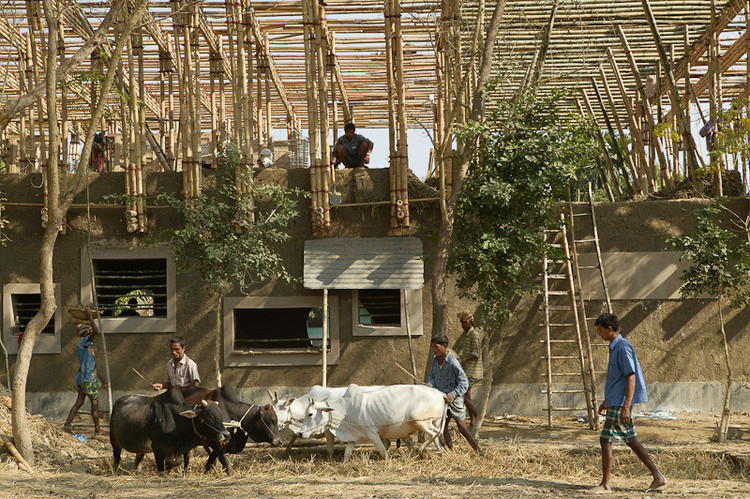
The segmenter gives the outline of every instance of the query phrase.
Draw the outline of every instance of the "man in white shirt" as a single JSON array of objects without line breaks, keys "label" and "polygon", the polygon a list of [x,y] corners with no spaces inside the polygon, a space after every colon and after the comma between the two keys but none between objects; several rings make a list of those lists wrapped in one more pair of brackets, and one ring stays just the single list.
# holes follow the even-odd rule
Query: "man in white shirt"
[{"label": "man in white shirt", "polygon": [[200,385],[200,379],[196,362],[189,358],[185,353],[185,339],[179,335],[170,339],[170,350],[173,358],[167,362],[166,371],[167,376],[165,383],[155,383],[153,386],[155,390],[167,389],[173,386],[182,388],[186,388]]}]

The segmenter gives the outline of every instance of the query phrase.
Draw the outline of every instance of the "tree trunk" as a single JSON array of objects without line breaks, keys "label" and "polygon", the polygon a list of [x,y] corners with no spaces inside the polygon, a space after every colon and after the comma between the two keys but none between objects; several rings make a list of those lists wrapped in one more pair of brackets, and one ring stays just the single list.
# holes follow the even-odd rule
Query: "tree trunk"
[{"label": "tree trunk", "polygon": [[[46,176],[48,187],[48,219],[40,249],[40,284],[41,304],[39,310],[26,327],[17,357],[13,382],[11,415],[13,436],[18,451],[29,464],[34,465],[33,447],[26,414],[26,387],[34,343],[53,315],[57,307],[54,295],[54,281],[53,268],[54,246],[58,236],[61,223],[75,195],[83,189],[83,174],[88,166],[96,124],[103,115],[107,98],[100,98],[98,102],[85,138],[84,145],[73,179],[67,183],[65,194],[61,197],[60,177],[58,170],[59,146],[59,134],[56,126],[49,126],[49,156],[47,160]],[[148,0],[140,0],[124,29],[124,35],[113,51],[108,70],[101,92],[104,96],[110,91],[125,39],[140,20]],[[55,68],[57,61],[58,27],[59,11],[53,8],[51,0],[44,0],[44,8],[48,31],[47,68]],[[47,109],[48,123],[54,124],[58,123],[57,115],[56,72],[49,69],[46,74]]]},{"label": "tree trunk", "polygon": [[216,312],[216,335],[215,356],[216,378],[216,386],[221,388],[222,384],[221,364],[223,355],[222,312],[222,304],[223,302],[221,294],[217,297]]},{"label": "tree trunk", "polygon": [[723,311],[721,303],[721,294],[720,292],[717,302],[719,314],[722,338],[725,356],[725,361],[727,376],[726,383],[724,404],[719,428],[718,441],[723,444],[726,440],[730,418],[730,408],[731,390],[733,379],[730,361],[729,347],[725,330],[723,315]]}]

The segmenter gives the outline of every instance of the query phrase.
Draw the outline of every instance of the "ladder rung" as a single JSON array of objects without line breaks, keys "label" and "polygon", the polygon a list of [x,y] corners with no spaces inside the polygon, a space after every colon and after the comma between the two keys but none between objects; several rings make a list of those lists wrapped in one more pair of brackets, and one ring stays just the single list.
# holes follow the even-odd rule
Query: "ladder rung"
[{"label": "ladder rung", "polygon": [[[548,305],[547,308],[549,310],[572,310],[570,306],[559,306],[561,305],[556,306],[552,305]],[[544,306],[543,306],[538,309],[543,310],[544,308]]]},{"label": "ladder rung", "polygon": [[548,295],[555,296],[562,296],[571,294],[568,292],[570,291],[560,291],[548,290],[547,293]]},{"label": "ladder rung", "polygon": [[[554,394],[571,393],[586,393],[586,391],[581,389],[571,389],[569,390],[552,390],[548,392]],[[544,389],[540,392],[543,393],[547,393],[548,391],[549,390]]]},{"label": "ladder rung", "polygon": [[562,248],[563,246],[562,244],[558,243],[551,243],[550,246],[554,248]]},{"label": "ladder rung", "polygon": [[[549,342],[552,343],[575,343],[576,341],[577,340],[569,339],[550,339]],[[541,343],[544,343],[548,340],[543,339],[538,341]]]},{"label": "ladder rung", "polygon": [[597,269],[600,267],[597,265],[595,266],[580,266],[577,268],[582,269]]},{"label": "ladder rung", "polygon": [[586,216],[590,216],[590,213],[573,213],[572,216],[575,217]]},{"label": "ladder rung", "polygon": [[[551,373],[552,376],[576,376],[580,377],[582,373],[578,372],[576,373]],[[541,375],[546,377],[547,375],[546,373],[542,373]]]},{"label": "ladder rung", "polygon": [[[551,324],[547,324],[551,327],[571,327],[574,325],[573,324],[553,323],[549,323]],[[546,325],[544,324],[539,324],[539,327],[543,327]],[[543,341],[545,340],[541,340],[539,341]]]},{"label": "ladder rung", "polygon": [[567,275],[565,274],[549,274],[546,276],[550,279],[556,279],[558,280],[567,279]]},{"label": "ladder rung", "polygon": [[598,240],[595,238],[591,238],[593,239],[588,239],[576,240],[573,242],[578,243],[584,243],[595,242]]},{"label": "ladder rung", "polygon": [[[571,359],[577,359],[580,357],[576,356],[556,356],[552,355],[554,356],[550,356],[551,361],[552,360]],[[547,358],[547,356],[543,356],[540,358],[545,359]]]},{"label": "ladder rung", "polygon": [[554,407],[547,410],[558,411],[586,411],[589,409],[585,407],[583,408],[554,408]]},{"label": "ladder rung", "polygon": [[607,346],[608,348],[609,344],[599,343],[592,343],[591,346],[595,346],[600,347]]}]

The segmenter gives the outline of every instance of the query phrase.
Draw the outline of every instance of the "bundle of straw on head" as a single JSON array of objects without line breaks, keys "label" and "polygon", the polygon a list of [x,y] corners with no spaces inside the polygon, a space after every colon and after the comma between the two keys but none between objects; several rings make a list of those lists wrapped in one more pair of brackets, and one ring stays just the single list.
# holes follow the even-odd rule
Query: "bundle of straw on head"
[{"label": "bundle of straw on head", "polygon": [[[68,309],[68,311],[71,315],[73,319],[75,324],[87,324],[89,320],[86,309],[89,307],[80,304],[75,307]],[[92,315],[95,319],[97,317],[97,313],[92,307]]]}]

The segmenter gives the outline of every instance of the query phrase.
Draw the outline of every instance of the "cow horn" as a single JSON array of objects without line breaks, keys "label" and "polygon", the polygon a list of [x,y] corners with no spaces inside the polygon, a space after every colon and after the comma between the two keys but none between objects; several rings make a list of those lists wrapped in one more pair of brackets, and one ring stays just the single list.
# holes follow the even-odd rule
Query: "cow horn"
[{"label": "cow horn", "polygon": [[204,407],[208,407],[209,404],[208,403],[206,400],[202,400],[201,403],[202,406]]}]

